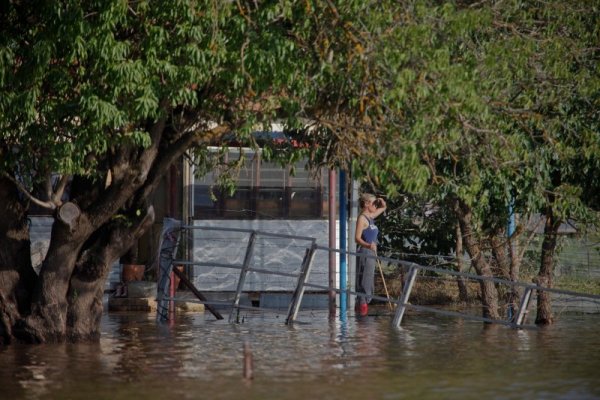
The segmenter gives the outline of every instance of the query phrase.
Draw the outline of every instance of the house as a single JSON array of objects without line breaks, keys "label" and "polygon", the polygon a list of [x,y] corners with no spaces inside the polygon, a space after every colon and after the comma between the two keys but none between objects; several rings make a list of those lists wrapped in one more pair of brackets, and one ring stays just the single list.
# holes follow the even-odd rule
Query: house
[{"label": "house", "polygon": [[[314,237],[320,245],[326,246],[329,238],[328,170],[324,169],[312,173],[306,169],[307,160],[302,160],[285,167],[263,159],[261,151],[248,148],[230,147],[225,155],[225,161],[239,160],[243,154],[243,164],[235,180],[236,188],[232,195],[216,188],[217,172],[212,171],[203,176],[196,176],[192,166],[188,165],[191,170],[182,174],[184,178],[184,219],[189,225],[211,227],[247,229],[290,235]],[[190,249],[188,256],[195,262],[211,260],[222,263],[240,264],[244,256],[248,235],[225,232],[193,230],[192,237],[184,237]],[[300,266],[307,244],[285,239],[263,238],[257,241],[253,261],[256,265],[278,271],[293,271]],[[236,290],[239,271],[207,266],[188,268],[188,274],[197,288],[208,295],[223,296]],[[251,273],[246,280],[244,291],[260,298],[260,304],[285,305],[281,295],[293,291],[296,279]],[[329,252],[319,250],[315,255],[309,283],[327,286],[329,274]],[[256,132],[256,139],[278,141],[287,140],[281,132]],[[312,291],[321,293],[318,303],[325,307],[327,300],[324,289]],[[215,147],[210,150],[216,152],[220,149]]]},{"label": "house", "polygon": [[[300,160],[286,167],[264,160],[260,150],[231,146],[225,156],[229,160],[238,160],[243,152],[245,159],[236,179],[236,188],[233,194],[226,193],[216,187],[217,173],[213,171],[198,177],[193,164],[184,159],[172,167],[153,197],[156,219],[154,226],[139,242],[139,261],[146,265],[152,276],[152,270],[156,271],[159,238],[163,218],[168,217],[182,220],[185,225],[245,229],[316,238],[318,244],[327,246],[329,235],[328,171],[324,169],[311,172],[306,169],[307,160]],[[211,237],[202,236],[200,229],[188,232],[182,239],[184,252],[177,256],[195,261],[238,262],[245,249],[244,237],[221,239],[213,232]],[[307,245],[287,240],[271,241],[264,240],[257,243],[254,262],[276,270],[292,270],[300,266]],[[188,267],[185,272],[198,289],[206,293],[226,297],[236,289],[239,271],[216,267],[212,268]],[[264,302],[269,293],[281,295],[292,291],[295,283],[293,279],[274,278],[267,275],[252,274],[246,281],[244,292],[262,296]],[[32,217],[32,248],[35,252],[35,260],[40,264],[47,248],[52,219],[42,215]],[[326,287],[329,277],[329,255],[327,251],[318,251],[315,257],[309,281]],[[281,132],[267,132],[261,131],[254,134],[257,142],[269,140],[279,143],[290,139]],[[121,280],[121,264],[115,262],[105,289],[112,291]],[[326,295],[324,289],[316,289],[312,292],[323,294],[321,303],[326,305]],[[217,152],[221,148],[213,147],[211,151]]]},{"label": "house", "polygon": [[[198,174],[193,163],[186,159],[173,166],[154,196],[153,202],[157,216],[154,227],[140,242],[141,261],[156,272],[159,237],[164,216],[181,220],[185,226],[251,230],[315,238],[318,244],[326,247],[329,239],[329,201],[328,170],[310,171],[306,170],[307,160],[301,160],[284,167],[277,163],[266,161],[262,156],[262,150],[254,150],[231,140],[223,157],[225,162],[243,159],[239,172],[235,177],[235,190],[231,195],[217,186],[218,171],[211,171],[202,175]],[[185,229],[182,234],[178,259],[200,262],[242,264],[249,234],[197,229]],[[308,242],[297,240],[258,237],[252,259],[253,267],[292,272],[300,267]],[[287,298],[295,287],[296,279],[251,272],[245,280],[243,301],[278,306],[287,306]],[[210,299],[229,299],[236,290],[240,270],[196,265],[185,267],[186,275],[198,289]],[[320,249],[315,255],[308,283],[327,286],[329,277],[329,252]],[[280,143],[290,140],[283,132],[256,131],[253,136],[257,143],[268,141]],[[314,306],[327,306],[327,292],[321,288],[311,290],[305,301]],[[215,146],[208,149],[216,154],[224,151],[223,147]],[[338,253],[334,253],[337,267]]]}]

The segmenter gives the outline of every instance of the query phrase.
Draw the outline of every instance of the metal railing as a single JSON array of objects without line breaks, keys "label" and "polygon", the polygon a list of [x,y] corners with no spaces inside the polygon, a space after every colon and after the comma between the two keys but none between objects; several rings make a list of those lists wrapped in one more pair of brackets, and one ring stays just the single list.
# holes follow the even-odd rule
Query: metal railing
[{"label": "metal railing", "polygon": [[[173,265],[206,266],[235,269],[240,271],[235,293],[232,302],[208,301],[197,293],[198,302],[207,305],[225,305],[232,308],[229,318],[230,322],[238,321],[240,309],[264,309],[260,307],[250,307],[239,304],[247,274],[251,272],[281,276],[296,279],[295,287],[289,304],[285,324],[291,324],[296,320],[306,288],[319,289],[325,291],[334,291],[341,295],[365,296],[365,294],[349,290],[342,291],[328,286],[308,282],[316,251],[334,252],[349,256],[357,256],[374,259],[396,265],[407,270],[406,280],[398,298],[394,302],[396,306],[392,323],[396,327],[400,327],[406,310],[422,311],[489,323],[505,325],[515,328],[530,328],[534,325],[525,325],[525,317],[534,291],[543,292],[600,300],[600,295],[595,295],[544,287],[534,284],[478,275],[446,269],[425,266],[412,262],[381,256],[371,255],[326,247],[318,246],[314,237],[283,234],[249,229],[227,228],[200,226],[183,226],[174,223],[171,228],[163,229],[160,254],[161,263],[157,298],[158,302],[158,318],[165,319],[171,302],[184,299],[177,299],[169,292],[170,278]],[[439,309],[431,306],[415,305],[409,302],[411,293],[420,271],[449,275],[479,281],[487,281],[523,289],[523,293],[513,316],[506,319],[495,319],[453,311]],[[174,259],[179,241],[181,230],[221,231],[245,233],[249,235],[242,264],[212,262],[198,262]],[[272,237],[307,241],[304,256],[299,267],[299,272],[293,273],[269,270],[262,268],[250,267],[258,236]],[[382,301],[391,301],[388,298],[375,295],[371,298]]]},{"label": "metal railing", "polygon": [[[173,308],[171,302],[181,300],[174,297],[170,291],[170,277],[173,270],[173,265],[206,266],[235,269],[240,271],[236,289],[232,302],[212,301],[201,299],[197,302],[207,305],[224,305],[229,306],[233,309],[229,316],[229,322],[239,321],[239,310],[244,309],[257,309],[257,307],[249,307],[239,304],[248,272],[253,272],[297,279],[297,283],[289,307],[286,323],[291,323],[297,314],[311,268],[317,240],[313,237],[275,233],[249,229],[196,226],[182,226],[175,224],[171,228],[163,229],[163,236],[178,237],[175,241],[161,240],[160,261],[161,259],[159,282],[157,290],[158,310],[157,317],[164,320],[168,318],[169,310]],[[243,262],[239,264],[212,262],[199,262],[175,259],[180,233],[184,230],[197,230],[231,232],[248,233],[249,237],[246,247]],[[298,240],[307,242],[303,259],[300,265],[300,271],[296,273],[274,271],[261,268],[251,267],[251,263],[254,253],[256,241],[259,236]]]}]

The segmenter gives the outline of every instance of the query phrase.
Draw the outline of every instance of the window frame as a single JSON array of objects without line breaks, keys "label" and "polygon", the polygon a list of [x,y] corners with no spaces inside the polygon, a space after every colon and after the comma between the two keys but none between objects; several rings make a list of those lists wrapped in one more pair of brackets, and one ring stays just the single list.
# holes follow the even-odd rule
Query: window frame
[{"label": "window frame", "polygon": [[[274,163],[266,162],[261,157],[261,150],[254,150],[246,148],[231,148],[225,158],[229,159],[242,151],[247,155],[253,156],[247,165],[241,168],[240,175],[245,175],[242,182],[246,184],[241,186],[239,177],[234,196],[227,196],[214,186],[215,172],[211,171],[201,178],[193,177],[193,219],[290,219],[303,220],[314,219],[326,219],[328,204],[327,200],[328,190],[326,183],[326,171],[325,167],[315,177],[308,172],[304,173],[305,159],[298,162],[293,166],[297,172],[302,168],[302,173],[300,177],[291,175],[291,166],[281,167]],[[264,180],[263,171],[276,173],[280,170],[282,175],[278,185],[273,184],[279,180],[267,177],[269,185],[262,185]],[[204,205],[198,204],[197,199],[206,197],[211,195],[211,190],[216,200]],[[275,194],[271,207],[263,207],[264,203],[272,200],[263,198]],[[306,207],[306,197],[312,198],[312,205]],[[297,195],[304,192],[309,194],[294,200]],[[220,148],[208,149],[216,152]],[[281,203],[276,202],[277,197]],[[248,170],[249,165],[253,170]],[[297,184],[293,186],[295,179]]]}]

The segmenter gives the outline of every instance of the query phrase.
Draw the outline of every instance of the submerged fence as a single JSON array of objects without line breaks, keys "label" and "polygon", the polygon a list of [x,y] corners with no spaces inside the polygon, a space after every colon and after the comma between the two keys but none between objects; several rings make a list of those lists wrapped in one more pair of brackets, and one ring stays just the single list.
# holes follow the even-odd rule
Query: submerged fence
[{"label": "submerged fence", "polygon": [[[343,296],[364,296],[364,294],[348,290],[341,293],[339,289],[330,287],[328,280],[321,276],[317,281],[310,280],[316,254],[320,252],[328,257],[331,252],[349,256],[358,256],[360,254],[316,245],[316,238],[246,229],[193,226],[182,226],[180,222],[166,219],[161,236],[159,260],[158,305],[157,318],[164,320],[169,319],[169,314],[173,309],[173,302],[183,300],[175,297],[173,287],[174,265],[233,271],[233,274],[222,275],[226,281],[220,286],[234,289],[232,298],[224,301],[208,300],[194,284],[186,279],[180,272],[176,272],[197,297],[196,301],[202,303],[218,318],[223,318],[212,306],[220,306],[230,308],[229,322],[239,321],[240,310],[247,309],[269,311],[266,307],[258,307],[241,304],[241,296],[251,278],[257,279],[257,275],[275,277],[277,280],[266,280],[271,286],[290,293],[285,322],[290,324],[296,321],[304,295],[307,290],[326,292],[334,291]],[[391,300],[395,307],[392,324],[398,328],[401,324],[406,310],[422,311],[489,323],[500,324],[516,328],[533,327],[526,324],[526,317],[531,300],[535,293],[545,292],[563,295],[600,302],[600,296],[564,290],[542,287],[532,283],[518,282],[427,266],[403,260],[379,256],[372,256],[361,254],[360,257],[370,257],[386,263],[396,265],[405,272],[406,280],[399,295],[395,300],[375,295],[373,299],[386,302]],[[490,281],[498,285],[505,285],[522,293],[513,313],[505,319],[496,319],[460,312],[445,310],[429,306],[410,304],[410,297],[415,283],[421,273],[430,273],[453,276],[476,281]],[[183,254],[181,243],[182,233],[191,231],[216,232],[243,235],[244,239],[233,240],[228,244],[235,256],[228,262],[221,262],[217,260],[198,260],[178,259],[178,255]],[[268,247],[280,241],[294,242],[293,251],[287,251],[291,262],[279,263],[275,269],[265,255],[268,251]],[[269,241],[263,243],[263,249],[257,255],[257,245],[258,241]]]}]

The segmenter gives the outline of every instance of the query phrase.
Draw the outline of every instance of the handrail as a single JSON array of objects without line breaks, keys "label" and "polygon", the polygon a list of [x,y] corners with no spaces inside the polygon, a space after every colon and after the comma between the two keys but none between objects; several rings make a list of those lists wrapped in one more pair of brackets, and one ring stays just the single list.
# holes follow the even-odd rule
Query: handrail
[{"label": "handrail", "polygon": [[[417,266],[420,270],[446,274],[479,280],[488,281],[505,284],[513,286],[519,286],[528,289],[543,291],[559,294],[570,295],[579,297],[583,297],[595,299],[600,299],[600,295],[583,293],[560,289],[544,287],[536,284],[529,283],[518,281],[512,281],[495,277],[483,276],[446,269],[427,266],[408,261],[394,259],[383,256],[379,256],[361,253],[346,251],[344,252],[349,255],[360,256],[366,258],[371,258],[396,264],[400,264],[407,267]],[[322,246],[316,246],[320,250],[342,253],[340,249],[332,249]]]},{"label": "handrail", "polygon": [[[204,266],[209,267],[218,267],[241,270],[245,266],[238,264],[231,264],[212,262],[194,262],[179,260],[173,260],[173,264],[180,265]],[[249,267],[245,269],[250,272],[254,272],[265,273],[280,276],[292,277],[296,278],[300,276],[300,273],[287,273],[264,269]]]},{"label": "handrail", "polygon": [[307,240],[305,241],[315,242],[316,238],[312,237],[295,235],[286,234],[282,233],[270,232],[252,229],[241,228],[219,227],[213,227],[198,225],[187,225],[180,228],[194,230],[198,229],[200,230],[223,231],[233,232],[248,233],[255,233],[264,236],[277,237],[294,239]]},{"label": "handrail", "polygon": [[[397,306],[393,321],[394,326],[399,327],[405,309],[431,312],[443,315],[460,317],[466,319],[509,326],[515,328],[531,328],[535,326],[524,324],[525,315],[531,298],[531,294],[533,290],[596,300],[600,299],[600,295],[581,293],[573,291],[545,287],[530,283],[515,281],[489,276],[484,276],[441,268],[422,265],[417,263],[383,256],[366,254],[316,245],[316,238],[250,229],[221,227],[213,227],[198,225],[188,225],[175,228],[179,232],[185,229],[247,233],[250,234],[244,259],[243,264],[233,264],[214,262],[198,262],[174,259],[175,247],[178,241],[165,252],[170,259],[170,269],[174,265],[206,266],[236,269],[241,271],[233,303],[229,302],[201,301],[194,301],[208,305],[228,305],[238,312],[236,319],[233,310],[230,316],[230,321],[239,320],[239,309],[271,310],[267,308],[250,307],[240,304],[240,298],[247,272],[254,272],[286,277],[297,278],[297,283],[288,308],[288,316],[285,324],[293,323],[297,315],[305,289],[310,288],[320,289],[328,291],[332,289],[328,286],[308,282],[314,256],[317,250],[340,253],[349,256],[357,256],[379,260],[398,265],[409,270],[409,276],[402,291],[401,295],[395,302]],[[424,271],[461,277],[479,281],[488,281],[505,285],[524,288],[525,292],[520,301],[516,317],[508,320],[495,319],[452,311],[444,310],[433,307],[410,304],[408,301],[412,287],[420,271]],[[250,267],[257,236],[264,236],[307,241],[305,255],[297,273],[291,273],[261,268]],[[349,295],[365,296],[365,294],[347,290],[333,289],[336,293]],[[159,292],[159,299],[172,301],[180,299]],[[370,297],[377,300],[386,301],[390,299],[375,295]]]}]

